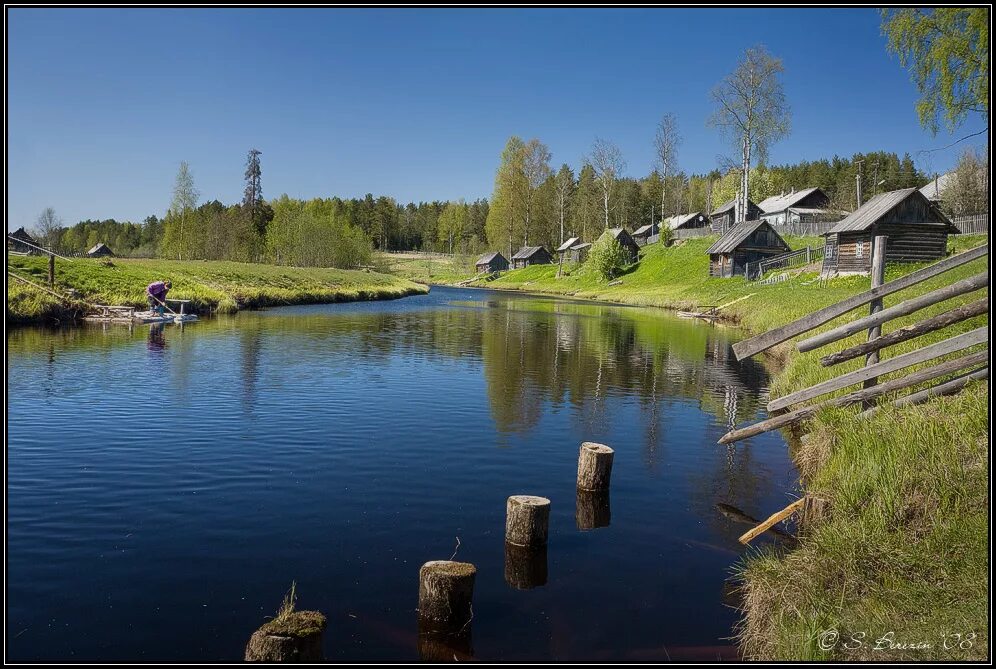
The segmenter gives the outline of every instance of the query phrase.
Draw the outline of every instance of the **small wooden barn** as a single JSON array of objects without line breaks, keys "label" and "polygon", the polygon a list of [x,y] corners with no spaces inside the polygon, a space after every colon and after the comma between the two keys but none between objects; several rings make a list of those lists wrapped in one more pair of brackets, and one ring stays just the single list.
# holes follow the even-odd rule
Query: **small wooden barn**
[{"label": "small wooden barn", "polygon": [[824,271],[842,273],[869,273],[871,268],[873,238],[878,235],[887,235],[886,261],[926,262],[943,258],[946,254],[948,234],[956,233],[957,229],[945,215],[916,188],[908,188],[877,195],[838,223],[826,235]]},{"label": "small wooden barn", "polygon": [[580,242],[570,248],[569,258],[572,263],[583,263],[587,258],[588,253],[592,245],[592,243]]},{"label": "small wooden barn", "polygon": [[576,237],[571,237],[561,244],[556,250],[562,263],[565,259],[566,260],[571,248],[580,243],[580,238]]},{"label": "small wooden barn", "polygon": [[[723,235],[734,226],[736,217],[736,208],[737,200],[733,199],[719,207],[710,214],[712,231]],[[760,219],[763,212],[757,205],[748,199],[748,209],[746,219],[748,221],[754,221]]]},{"label": "small wooden barn", "polygon": [[27,254],[36,253],[39,251],[35,247],[40,245],[22,226],[12,233],[8,233],[7,240],[7,251],[19,254]]},{"label": "small wooden barn", "polygon": [[509,261],[499,252],[495,252],[486,254],[477,259],[475,265],[478,274],[491,273],[507,271],[509,267]]},{"label": "small wooden barn", "polygon": [[535,246],[533,247],[522,247],[512,258],[512,265],[513,269],[520,269],[531,265],[548,264],[552,262],[551,254],[542,246]]},{"label": "small wooden barn", "polygon": [[639,246],[628,231],[624,228],[611,228],[602,233],[610,235],[620,244],[627,253],[629,258],[629,262],[636,262],[639,255]]},{"label": "small wooden barn", "polygon": [[790,251],[790,247],[767,221],[760,220],[746,221],[735,226],[726,233],[707,250],[710,257],[710,268],[709,273],[710,277],[729,278],[735,276],[745,276],[748,263],[755,263],[762,259]]},{"label": "small wooden barn", "polygon": [[710,225],[710,218],[701,212],[691,212],[693,213],[680,214],[664,220],[663,225],[675,231],[680,230],[688,230],[706,227]]},{"label": "small wooden barn", "polygon": [[758,205],[762,212],[760,217],[775,226],[816,220],[819,217],[832,215],[829,209],[830,203],[829,196],[817,186],[766,198]]},{"label": "small wooden barn", "polygon": [[104,243],[98,243],[88,250],[86,255],[89,257],[106,257],[114,255],[111,249]]},{"label": "small wooden barn", "polygon": [[632,233],[633,240],[640,246],[645,246],[651,237],[660,233],[660,225],[656,221],[638,228]]}]

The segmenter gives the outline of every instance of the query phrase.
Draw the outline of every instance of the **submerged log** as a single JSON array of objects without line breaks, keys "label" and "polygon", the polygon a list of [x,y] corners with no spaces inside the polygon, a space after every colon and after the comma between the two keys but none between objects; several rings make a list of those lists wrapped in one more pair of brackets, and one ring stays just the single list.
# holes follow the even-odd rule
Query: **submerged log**
[{"label": "submerged log", "polygon": [[319,662],[323,660],[322,645],[322,636],[327,624],[327,619],[322,613],[315,611],[297,611],[277,618],[265,624],[252,634],[245,651],[245,662]]},{"label": "submerged log", "polygon": [[462,629],[451,632],[441,632],[426,628],[423,622],[420,618],[417,639],[417,650],[420,660],[428,662],[448,662],[473,660],[473,650],[471,625],[466,625]]},{"label": "submerged log", "polygon": [[541,547],[547,544],[550,508],[550,500],[543,497],[527,495],[515,495],[509,497],[507,501],[506,534],[506,542],[518,546]]},{"label": "submerged log", "polygon": [[596,491],[603,491],[609,489],[610,480],[614,453],[613,449],[605,445],[592,442],[585,442],[581,445],[578,463],[577,488],[581,490]]},{"label": "submerged log", "polygon": [[467,626],[472,618],[472,602],[476,568],[473,564],[451,561],[442,560],[427,562],[421,567],[419,577],[419,627],[426,632],[456,632]]}]

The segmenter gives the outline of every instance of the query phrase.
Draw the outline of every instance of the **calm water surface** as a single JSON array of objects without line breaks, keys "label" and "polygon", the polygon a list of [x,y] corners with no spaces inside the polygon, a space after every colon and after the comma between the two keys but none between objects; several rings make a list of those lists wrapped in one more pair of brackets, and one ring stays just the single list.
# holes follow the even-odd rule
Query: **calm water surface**
[{"label": "calm water surface", "polygon": [[[728,641],[738,614],[723,601],[724,582],[744,551],[735,538],[748,528],[717,511],[716,502],[728,503],[759,519],[787,504],[797,478],[780,435],[771,433],[730,448],[715,443],[731,423],[758,417],[766,395],[767,372],[755,362],[736,363],[729,350],[737,331],[674,318],[664,312],[478,291],[434,288],[430,295],[389,302],[290,307],[207,320],[189,326],[91,327],[62,331],[19,328],[8,332],[7,557],[7,651],[9,660],[240,660],[249,634],[275,612],[291,581],[297,581],[298,607],[322,610],[330,618],[324,647],[328,659],[416,659],[417,569],[427,560],[456,557],[478,566],[472,627],[473,653],[480,659],[658,659],[714,656]],[[523,590],[507,584],[503,534],[506,497],[527,492],[553,500],[545,584]],[[574,485],[579,444],[589,439],[617,449],[606,526],[581,531],[591,509],[577,509]]]}]

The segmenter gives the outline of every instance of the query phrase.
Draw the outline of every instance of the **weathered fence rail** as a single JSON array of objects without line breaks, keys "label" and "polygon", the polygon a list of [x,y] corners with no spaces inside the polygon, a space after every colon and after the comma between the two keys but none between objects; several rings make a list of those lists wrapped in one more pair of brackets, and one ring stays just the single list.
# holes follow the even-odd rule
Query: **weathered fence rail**
[{"label": "weathered fence rail", "polygon": [[[974,379],[988,378],[988,324],[879,362],[878,352],[888,347],[989,312],[988,299],[981,299],[884,335],[879,328],[885,323],[955,297],[988,288],[988,273],[982,273],[883,309],[880,300],[886,296],[988,255],[988,244],[934,264],[891,282],[885,283],[781,327],[734,345],[732,350],[739,361],[809,331],[865,304],[871,304],[869,315],[798,342],[797,347],[800,352],[810,351],[867,330],[868,341],[823,357],[820,362],[825,367],[866,355],[865,366],[773,400],[766,407],[773,417],[750,426],[730,431],[720,439],[720,443],[730,443],[807,420],[824,408],[863,404],[866,413],[874,410],[873,401],[888,393],[932,381],[962,370],[969,370],[960,376],[892,401],[895,405],[915,404],[936,396],[958,392]],[[983,345],[986,347],[879,384],[879,377]],[[788,411],[791,407],[863,383],[863,389]],[[874,253],[885,259],[886,237],[876,237]],[[878,276],[884,276],[884,263],[878,269]]]},{"label": "weathered fence rail", "polygon": [[824,246],[814,248],[807,246],[807,247],[764,259],[754,263],[748,263],[746,269],[747,278],[753,280],[759,280],[763,277],[764,273],[773,269],[782,269],[811,263],[822,260],[824,253]]}]

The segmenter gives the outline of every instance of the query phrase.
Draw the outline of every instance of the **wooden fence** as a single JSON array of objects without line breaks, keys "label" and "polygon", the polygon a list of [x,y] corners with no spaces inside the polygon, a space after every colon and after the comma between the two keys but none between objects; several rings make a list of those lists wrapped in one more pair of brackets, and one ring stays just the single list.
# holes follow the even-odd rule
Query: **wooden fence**
[{"label": "wooden fence", "polygon": [[813,248],[808,246],[804,248],[770,257],[754,263],[747,263],[745,270],[745,275],[748,280],[759,280],[763,278],[764,273],[773,269],[789,268],[798,265],[803,265],[822,260],[824,255],[824,246]]},{"label": "wooden fence", "polygon": [[960,230],[959,234],[989,234],[989,213],[984,213],[975,215],[952,217],[951,222]]},{"label": "wooden fence", "polygon": [[[865,304],[871,304],[869,315],[798,342],[797,349],[801,352],[811,351],[867,329],[868,341],[822,357],[819,362],[826,368],[865,355],[865,366],[771,401],[766,408],[773,417],[750,426],[730,431],[720,439],[720,443],[730,443],[807,420],[824,408],[861,404],[866,412],[877,410],[873,403],[884,395],[960,372],[960,376],[892,401],[894,405],[922,403],[932,397],[958,392],[973,379],[988,378],[988,325],[943,340],[880,362],[877,355],[885,348],[989,312],[987,297],[881,336],[882,324],[957,296],[988,288],[989,272],[984,272],[887,308],[882,308],[882,298],[988,255],[988,244],[948,258],[888,283],[883,283],[886,237],[876,237],[873,253],[872,288],[786,325],[733,345],[733,352],[740,361],[816,328]],[[915,371],[879,384],[878,377],[972,348],[985,343],[986,348]],[[798,405],[860,383],[863,389],[803,406]]]}]

